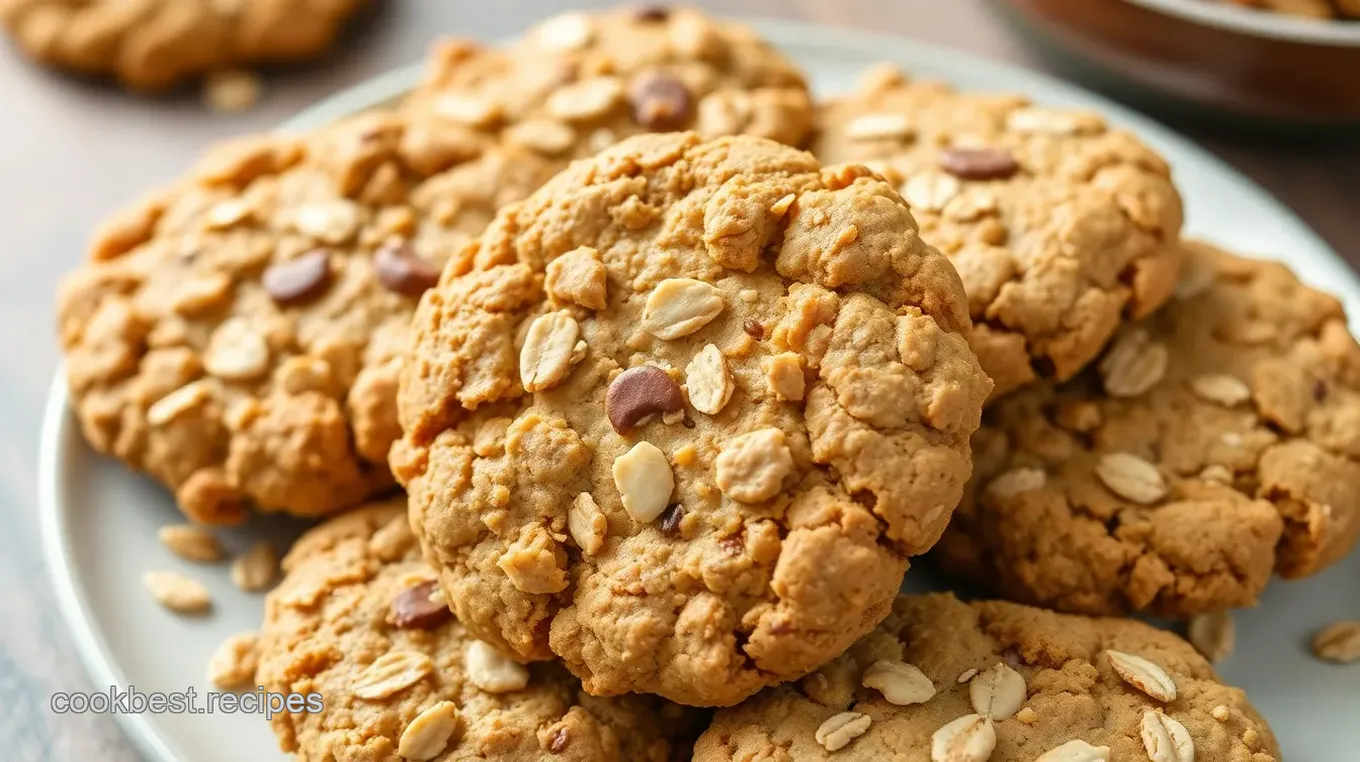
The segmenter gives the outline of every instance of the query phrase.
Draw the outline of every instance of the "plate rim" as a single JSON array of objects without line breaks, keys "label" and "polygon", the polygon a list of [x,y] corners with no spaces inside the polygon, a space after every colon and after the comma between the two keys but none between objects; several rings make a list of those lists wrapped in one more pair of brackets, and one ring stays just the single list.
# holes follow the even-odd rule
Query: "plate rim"
[{"label": "plate rim", "polygon": [[1348,20],[1344,21],[1312,19],[1266,10],[1193,0],[1124,0],[1129,3],[1172,17],[1210,27],[1252,36],[1310,45],[1330,45],[1346,47],[1360,47],[1360,21]]},{"label": "plate rim", "polygon": [[[1287,205],[1235,167],[1186,136],[1103,95],[1041,71],[909,37],[842,26],[793,20],[722,16],[726,19],[751,25],[773,45],[830,50],[853,49],[887,61],[900,57],[893,51],[905,47],[941,63],[943,68],[1000,73],[1032,98],[1034,92],[1084,102],[1147,139],[1178,146],[1180,150],[1242,188],[1259,203],[1273,208],[1291,229],[1289,236],[1321,255],[1336,278],[1330,285],[1331,291],[1360,300],[1360,278],[1347,262]],[[38,479],[40,546],[57,605],[77,656],[95,688],[127,682],[99,628],[84,588],[74,578],[68,525],[70,517],[61,480],[67,442],[81,435],[70,407],[64,361],[57,364],[45,404],[39,438]],[[419,81],[424,64],[409,64],[374,76],[339,91],[303,109],[277,126],[278,131],[293,132],[310,129],[382,104],[409,92]],[[112,714],[128,741],[143,757],[158,762],[180,762],[178,757],[145,714]]]}]

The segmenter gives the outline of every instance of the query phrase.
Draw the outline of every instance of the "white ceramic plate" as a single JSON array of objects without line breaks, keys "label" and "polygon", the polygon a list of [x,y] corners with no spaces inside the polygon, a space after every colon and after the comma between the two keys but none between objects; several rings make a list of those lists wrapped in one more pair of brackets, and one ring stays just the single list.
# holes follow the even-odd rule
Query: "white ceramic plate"
[{"label": "white ceramic plate", "polygon": [[[204,665],[218,643],[230,634],[258,628],[262,615],[262,598],[241,593],[230,584],[225,567],[193,567],[171,556],[154,538],[157,527],[182,520],[166,491],[94,453],[82,442],[60,375],[51,388],[41,447],[42,522],[46,556],[72,636],[96,686],[133,685],[140,691],[209,690]],[[876,61],[892,60],[919,76],[949,80],[963,88],[1020,91],[1048,104],[1090,107],[1137,131],[1171,161],[1189,205],[1189,230],[1241,251],[1284,258],[1309,282],[1342,294],[1352,315],[1360,315],[1360,283],[1345,263],[1286,209],[1252,183],[1188,141],[1150,121],[1101,98],[1043,76],[901,39],[788,23],[759,22],[755,25],[810,72],[819,93],[847,90],[857,72]],[[1333,759],[1339,738],[1360,739],[1360,667],[1325,666],[1308,656],[1306,640],[1316,628],[1341,617],[1360,618],[1360,553],[1311,581],[1272,585],[1259,608],[1238,615],[1238,648],[1221,669],[1228,682],[1244,687],[1278,733],[1287,755],[1294,760]],[[282,759],[266,722],[257,715],[118,715],[130,737],[148,758],[160,762],[232,762]],[[208,582],[217,605],[211,617],[181,618],[161,610],[141,588],[140,576],[148,568],[180,569]],[[307,129],[394,98],[417,81],[417,70],[397,71],[330,99],[284,125],[289,129]],[[258,521],[227,536],[236,550],[262,538],[276,539],[281,547],[302,528],[297,522]],[[940,581],[918,571],[908,578],[912,589],[927,589]]]}]

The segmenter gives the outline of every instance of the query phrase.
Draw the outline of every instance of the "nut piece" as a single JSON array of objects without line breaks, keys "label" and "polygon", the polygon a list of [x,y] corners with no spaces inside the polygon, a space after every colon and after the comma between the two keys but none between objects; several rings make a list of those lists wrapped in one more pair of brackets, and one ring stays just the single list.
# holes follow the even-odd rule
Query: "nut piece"
[{"label": "nut piece", "polygon": [[722,492],[737,501],[748,503],[761,502],[774,496],[780,491],[783,480],[793,469],[793,460],[783,431],[775,428],[765,428],[733,438],[726,444],[716,461],[716,483]]},{"label": "nut piece", "polygon": [[[182,414],[198,407],[212,398],[213,394],[211,383],[205,379],[199,379],[169,393],[148,408],[146,418],[148,424],[152,426],[164,426]],[[161,542],[166,542],[163,536]]]},{"label": "nut piece", "polygon": [[985,762],[990,756],[996,745],[996,736],[994,727],[991,719],[977,714],[970,714],[959,718],[939,728],[932,736],[931,758],[932,762]]},{"label": "nut piece", "polygon": [[590,494],[582,492],[575,499],[568,515],[568,527],[571,537],[587,556],[592,556],[599,552],[607,535],[608,525],[607,520]]},{"label": "nut piece", "polygon": [[1041,489],[1046,485],[1046,474],[1042,469],[1032,468],[1014,468],[999,475],[987,485],[986,491],[996,497],[1005,498]]},{"label": "nut piece", "polygon": [[437,602],[433,598],[434,594],[440,592],[437,582],[433,580],[424,580],[404,590],[394,598],[390,606],[387,619],[393,626],[403,629],[431,629],[440,625],[451,618],[452,614],[446,604]]},{"label": "nut piece", "polygon": [[546,100],[545,107],[548,113],[555,118],[570,121],[589,120],[610,111],[624,95],[624,85],[619,78],[611,76],[600,76],[565,85],[554,91]]},{"label": "nut piece", "polygon": [[429,657],[422,653],[405,650],[387,652],[379,657],[354,679],[351,688],[353,694],[359,698],[373,700],[385,698],[401,691],[419,681],[432,671],[434,666]]},{"label": "nut piece", "polygon": [[530,677],[528,668],[510,659],[482,641],[473,641],[468,646],[466,652],[466,667],[469,680],[477,687],[485,692],[498,694],[521,690],[527,685]]},{"label": "nut piece", "polygon": [[404,730],[398,742],[398,755],[404,759],[422,762],[433,759],[443,752],[458,726],[459,716],[457,706],[449,701],[441,701],[421,711]]},{"label": "nut piece", "polygon": [[1108,762],[1111,758],[1111,749],[1105,746],[1095,747],[1082,740],[1072,740],[1047,752],[1034,762]]},{"label": "nut piece", "polygon": [[711,415],[716,415],[729,401],[735,388],[726,360],[721,351],[713,344],[707,344],[693,359],[686,368],[686,384],[690,403],[696,410]]},{"label": "nut piece", "polygon": [[352,202],[345,200],[336,200],[331,202],[308,204],[298,208],[293,219],[293,227],[299,232],[323,243],[337,245],[348,241],[355,233],[360,225],[360,208]]},{"label": "nut piece", "polygon": [[681,129],[689,122],[694,110],[694,100],[689,90],[682,81],[668,74],[658,71],[650,71],[638,75],[631,82],[628,91],[628,97],[632,106],[634,120],[648,131],[659,132],[675,131]]},{"label": "nut piece", "polygon": [[329,254],[325,249],[314,249],[296,258],[269,266],[261,275],[261,285],[273,301],[282,306],[291,306],[309,301],[321,295],[329,285],[332,279]]},{"label": "nut piece", "polygon": [[1112,453],[1101,457],[1095,469],[1097,475],[1107,488],[1121,497],[1140,504],[1152,504],[1167,494],[1167,486],[1156,466],[1136,456],[1126,453]]},{"label": "nut piece", "polygon": [[597,249],[583,246],[569,252],[549,262],[546,269],[545,287],[549,295],[562,302],[574,303],[592,310],[603,310],[607,305],[607,272]]},{"label": "nut piece", "polygon": [[505,129],[502,135],[505,140],[550,156],[561,154],[571,147],[576,138],[576,133],[572,128],[558,121],[547,119],[533,119],[516,123]]},{"label": "nut piece", "polygon": [[230,576],[233,583],[239,588],[247,592],[257,592],[268,588],[273,581],[278,571],[278,558],[274,547],[268,541],[255,544],[245,553],[235,559],[230,567]]},{"label": "nut piece", "polygon": [[1008,179],[1019,171],[1019,164],[1009,152],[999,149],[975,147],[952,147],[941,150],[939,157],[940,166],[951,174],[962,179],[979,181]]},{"label": "nut piece", "polygon": [[566,378],[575,361],[580,361],[575,349],[579,336],[579,327],[575,319],[561,311],[538,316],[531,324],[520,352],[520,377],[525,390],[531,392],[546,390],[556,385]]},{"label": "nut piece", "polygon": [[1036,107],[1026,107],[1015,111],[1008,115],[1007,128],[1012,131],[1023,133],[1062,135],[1073,135],[1083,131],[1084,121],[1080,115]]},{"label": "nut piece", "polygon": [[841,712],[828,719],[819,726],[814,734],[815,740],[829,752],[833,752],[845,747],[852,741],[866,732],[871,724],[872,720],[868,715],[852,712]]},{"label": "nut piece", "polygon": [[245,686],[253,682],[258,663],[258,651],[259,633],[249,632],[233,635],[220,644],[209,661],[208,668],[208,679],[216,687],[222,690],[231,690]]},{"label": "nut piece", "polygon": [[1160,710],[1146,710],[1142,718],[1141,725],[1141,737],[1150,762],[1193,762],[1195,757],[1194,744],[1187,729],[1180,722],[1166,715]]},{"label": "nut piece", "polygon": [[374,254],[373,259],[374,274],[379,283],[392,292],[406,296],[417,297],[437,284],[440,274],[438,266],[417,254],[413,247],[407,243],[398,243],[381,246]]},{"label": "nut piece", "polygon": [[201,527],[185,524],[160,527],[157,535],[159,542],[176,555],[185,560],[198,563],[209,563],[220,561],[225,555],[222,545],[215,536]]},{"label": "nut piece", "polygon": [[615,430],[621,434],[627,434],[646,417],[656,414],[665,414],[683,410],[684,398],[679,386],[665,371],[657,367],[644,365],[629,369],[619,374],[610,385],[607,391],[605,404],[607,417]]},{"label": "nut piece", "polygon": [[1175,700],[1177,693],[1175,682],[1160,666],[1142,657],[1108,649],[1106,654],[1112,668],[1124,681],[1151,697],[1160,701],[1167,702]]},{"label": "nut piece", "polygon": [[564,590],[568,583],[565,571],[559,564],[557,542],[549,531],[542,526],[535,524],[525,528],[498,558],[497,565],[505,573],[517,590],[530,594],[553,594]]},{"label": "nut piece", "polygon": [[689,278],[672,278],[661,281],[649,296],[644,306],[642,328],[662,340],[672,340],[694,333],[717,317],[723,310],[725,303],[720,291],[709,283]]},{"label": "nut piece", "polygon": [[1162,379],[1168,366],[1169,354],[1165,344],[1152,341],[1145,330],[1135,329],[1126,332],[1116,340],[1098,365],[1107,393],[1115,397],[1135,397],[1149,390]]},{"label": "nut piece", "polygon": [[144,585],[159,604],[174,612],[187,614],[204,612],[211,606],[211,598],[208,589],[200,582],[173,572],[155,570],[144,572],[142,580]]},{"label": "nut piece", "polygon": [[1251,396],[1250,387],[1244,382],[1230,374],[1206,374],[1195,377],[1190,383],[1191,389],[1198,396],[1208,401],[1228,407],[1232,407],[1247,401]]},{"label": "nut piece", "polygon": [[915,666],[906,662],[889,660],[879,660],[872,664],[863,674],[862,685],[867,688],[878,690],[890,704],[902,706],[926,702],[935,695],[935,688],[932,681]]},{"label": "nut piece", "polygon": [[1360,621],[1339,621],[1324,628],[1316,634],[1312,642],[1313,652],[1318,658],[1335,663],[1349,663],[1360,660]]},{"label": "nut piece", "polygon": [[440,95],[433,104],[433,110],[439,116],[456,123],[475,128],[488,128],[503,117],[502,110],[499,104],[487,99],[468,94],[454,92]]},{"label": "nut piece", "polygon": [[766,367],[766,376],[769,389],[778,399],[797,401],[804,399],[806,379],[804,375],[801,355],[791,352],[784,352],[769,358]]},{"label": "nut piece", "polygon": [[567,12],[550,18],[541,23],[537,30],[537,39],[540,45],[552,51],[567,51],[580,49],[590,43],[592,36],[591,20],[586,14],[578,12]]},{"label": "nut piece", "polygon": [[953,176],[939,172],[925,171],[911,177],[901,188],[902,195],[914,211],[937,212],[942,210],[947,203],[960,193],[962,188],[960,182]]},{"label": "nut piece", "polygon": [[1003,662],[999,662],[990,668],[978,674],[969,683],[970,702],[976,712],[997,721],[1003,721],[1015,715],[1023,704],[1027,696],[1027,687],[1023,677],[1015,670]]},{"label": "nut piece", "polygon": [[218,112],[240,112],[249,110],[255,106],[261,96],[262,86],[259,77],[249,71],[237,70],[225,70],[211,73],[205,77],[202,93],[204,100],[211,109]]},{"label": "nut piece", "polygon": [[643,441],[637,443],[625,454],[616,458],[612,466],[613,479],[621,497],[625,509],[634,520],[643,523],[651,522],[665,510],[674,487],[674,476],[669,462],[661,450],[649,442]]},{"label": "nut piece", "polygon": [[845,128],[846,137],[852,140],[863,141],[905,139],[912,137],[915,131],[907,115],[894,113],[874,113],[861,116],[851,121]]},{"label": "nut piece", "polygon": [[1219,662],[1231,654],[1235,644],[1235,631],[1233,618],[1229,612],[1221,611],[1194,616],[1189,621],[1187,630],[1188,640],[1209,662]]},{"label": "nut piece", "polygon": [[269,364],[270,350],[264,336],[253,328],[245,318],[233,317],[224,322],[212,333],[203,357],[203,366],[208,373],[219,378],[234,381],[246,381],[258,378],[266,372]]}]

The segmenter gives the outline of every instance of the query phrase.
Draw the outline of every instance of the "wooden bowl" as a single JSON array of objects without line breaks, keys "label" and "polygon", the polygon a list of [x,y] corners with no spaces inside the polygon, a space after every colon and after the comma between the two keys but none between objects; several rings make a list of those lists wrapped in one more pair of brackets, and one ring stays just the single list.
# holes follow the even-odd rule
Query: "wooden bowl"
[{"label": "wooden bowl", "polygon": [[1276,125],[1337,126],[1360,136],[1360,21],[1319,21],[1202,0],[995,0],[1025,30],[1077,78],[1119,80],[1144,92],[1170,96],[1176,105]]}]

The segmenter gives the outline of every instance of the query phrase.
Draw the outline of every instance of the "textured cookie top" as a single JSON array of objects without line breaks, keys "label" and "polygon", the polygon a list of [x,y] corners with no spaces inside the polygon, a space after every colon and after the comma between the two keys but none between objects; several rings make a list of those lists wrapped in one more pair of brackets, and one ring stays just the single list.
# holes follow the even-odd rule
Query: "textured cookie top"
[{"label": "textured cookie top", "polygon": [[1076,762],[1210,760],[1226,762],[1274,762],[1280,758],[1274,736],[1240,690],[1221,685],[1207,662],[1179,637],[1135,621],[1067,616],[1004,602],[962,603],[949,594],[899,597],[888,620],[839,658],[798,682],[771,688],[741,706],[720,711],[695,746],[694,762],[807,762],[817,760],[844,762]]},{"label": "textured cookie top", "polygon": [[702,143],[694,134],[641,135],[567,170],[523,203],[504,208],[480,242],[455,259],[416,312],[414,349],[400,380],[403,441],[393,449],[393,469],[412,494],[412,519],[462,621],[479,636],[532,660],[559,654],[592,692],[651,691],[686,704],[731,704],[767,684],[797,676],[832,657],[885,615],[909,556],[927,549],[942,531],[970,470],[968,440],[991,386],[967,346],[968,317],[960,282],[945,258],[919,241],[910,213],[892,188],[859,166],[821,170],[810,154],[747,136]]},{"label": "textured cookie top", "polygon": [[1112,129],[1096,114],[1039,107],[1016,95],[960,93],[940,84],[909,82],[895,70],[878,68],[866,73],[860,91],[825,104],[818,114],[814,151],[824,162],[863,161],[899,187],[921,227],[922,237],[950,257],[963,279],[974,324],[972,345],[995,384],[995,398],[1041,377],[1068,379],[1095,357],[1125,319],[1146,316],[1168,298],[1180,265],[1178,241],[1183,209],[1164,161],[1127,132]]},{"label": "textured cookie top", "polygon": [[581,691],[580,683],[557,664],[524,666],[508,661],[469,636],[438,599],[432,571],[422,562],[401,499],[348,512],[305,534],[283,562],[288,575],[267,600],[256,679],[268,691],[323,694],[325,707],[321,713],[277,714],[271,721],[282,748],[301,761],[387,762],[401,758],[439,761],[547,759],[582,762],[670,762],[675,739],[693,732],[694,714],[650,697],[593,698]]},{"label": "textured cookie top", "polygon": [[1291,579],[1314,573],[1349,552],[1360,535],[1360,354],[1336,299],[1303,286],[1283,265],[1240,258],[1192,243],[1180,295],[1152,319],[1124,330],[1094,368],[1066,386],[1035,386],[993,406],[974,441],[977,476],[937,552],[948,565],[994,584],[1008,597],[1074,611],[1102,613],[1145,611],[1176,617],[1253,603],[1273,571]]},{"label": "textured cookie top", "polygon": [[188,78],[226,66],[243,63],[290,61],[317,55],[328,46],[348,17],[362,4],[361,0],[233,0],[229,2],[206,2],[202,0],[0,0],[0,20],[28,55],[60,67],[87,74],[113,74],[127,87],[138,90],[162,90]]},{"label": "textured cookie top", "polygon": [[222,523],[240,519],[246,506],[313,516],[355,503],[392,481],[385,464],[388,447],[398,435],[395,400],[397,364],[418,295],[436,281],[440,264],[482,229],[501,203],[523,197],[550,175],[547,165],[531,153],[507,149],[436,175],[445,157],[411,136],[407,118],[373,113],[305,137],[268,136],[221,146],[181,183],[109,220],[92,243],[89,261],[64,282],[59,299],[60,332],[74,407],[93,446],[153,475],[174,489],[182,510],[199,522]]},{"label": "textured cookie top", "polygon": [[597,13],[569,12],[544,20],[507,49],[492,49],[467,40],[448,40],[434,49],[425,83],[411,98],[412,108],[429,111],[462,129],[461,146],[470,153],[502,139],[548,156],[563,159],[590,155],[626,137],[643,132],[666,132],[693,129],[708,137],[737,134],[759,135],[797,146],[810,129],[812,111],[803,76],[795,66],[746,27],[713,19],[696,10],[635,7]]}]

